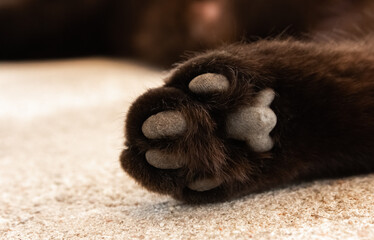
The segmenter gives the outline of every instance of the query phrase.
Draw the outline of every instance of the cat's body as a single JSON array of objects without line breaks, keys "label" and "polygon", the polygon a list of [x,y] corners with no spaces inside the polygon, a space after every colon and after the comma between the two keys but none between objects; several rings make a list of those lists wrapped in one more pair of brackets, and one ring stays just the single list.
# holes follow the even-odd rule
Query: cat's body
[{"label": "cat's body", "polygon": [[[147,92],[138,99],[129,110],[126,125],[126,147],[121,156],[122,167],[141,184],[151,190],[172,195],[178,199],[193,203],[219,201],[293,182],[322,177],[333,177],[374,172],[374,2],[369,0],[313,1],[240,0],[184,1],[153,0],[135,1],[91,1],[90,8],[82,7],[86,1],[76,1],[71,5],[61,1],[55,1],[56,9],[63,9],[75,18],[43,16],[52,19],[42,28],[37,27],[42,18],[38,15],[27,29],[19,16],[33,16],[34,7],[15,7],[5,15],[0,5],[1,59],[24,57],[43,56],[43,50],[46,55],[86,53],[111,53],[122,56],[136,56],[165,66],[178,59],[184,50],[216,49],[193,57],[176,67],[164,86]],[[220,46],[224,43],[233,43],[244,39],[253,41],[248,43]],[[79,48],[92,38],[96,39],[83,49]],[[4,20],[11,20],[13,28],[4,25]],[[64,31],[53,32],[57,25]],[[23,0],[40,4],[45,1]],[[75,20],[79,26],[70,28]],[[276,35],[278,38],[258,39]],[[74,6],[75,12],[70,12],[69,6]],[[15,9],[23,9],[17,16]],[[88,9],[82,17],[79,12]],[[53,48],[56,42],[60,49]]]}]

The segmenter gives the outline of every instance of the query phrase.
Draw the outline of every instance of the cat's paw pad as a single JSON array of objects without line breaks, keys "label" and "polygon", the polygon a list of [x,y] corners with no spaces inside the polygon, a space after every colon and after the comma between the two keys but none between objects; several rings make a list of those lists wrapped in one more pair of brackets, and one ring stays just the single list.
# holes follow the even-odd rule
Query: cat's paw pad
[{"label": "cat's paw pad", "polygon": [[217,187],[221,185],[222,184],[222,180],[217,178],[205,178],[207,179],[202,179],[196,180],[188,185],[188,189],[189,188],[192,190],[200,192],[208,191]]},{"label": "cat's paw pad", "polygon": [[191,81],[188,86],[191,91],[198,94],[221,92],[229,89],[230,84],[228,80],[224,75],[212,73],[206,73],[201,75],[200,75],[191,80]]},{"label": "cat's paw pad", "polygon": [[145,153],[145,157],[148,163],[153,166],[160,169],[178,169],[182,167],[183,167],[183,158],[180,156],[175,154],[167,153],[157,149],[150,149]]},{"label": "cat's paw pad", "polygon": [[181,135],[185,132],[187,127],[186,122],[184,118],[180,112],[176,111],[164,111],[151,116],[143,123],[142,127],[142,131],[145,136],[149,139],[159,139],[167,137],[173,137]]},{"label": "cat's paw pad", "polygon": [[275,95],[274,91],[268,88],[259,92],[254,100],[253,105],[242,108],[233,113],[228,116],[226,127],[229,137],[244,141],[256,152],[265,152],[271,150],[273,146],[273,140],[269,135],[275,126],[277,121],[277,117],[270,107]]}]

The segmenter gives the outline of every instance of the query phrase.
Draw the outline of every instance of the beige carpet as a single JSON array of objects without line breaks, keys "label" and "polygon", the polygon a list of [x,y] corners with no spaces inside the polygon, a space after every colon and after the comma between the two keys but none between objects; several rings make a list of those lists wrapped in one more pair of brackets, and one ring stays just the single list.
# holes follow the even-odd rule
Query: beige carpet
[{"label": "beige carpet", "polygon": [[374,175],[353,177],[348,179],[320,181],[253,195],[226,203],[200,206],[187,206],[168,197],[148,192],[140,187],[120,169],[118,158],[123,143],[122,123],[128,107],[132,100],[147,88],[161,84],[161,74],[129,63],[98,59],[36,63],[0,64],[0,239],[217,239],[374,239]]}]

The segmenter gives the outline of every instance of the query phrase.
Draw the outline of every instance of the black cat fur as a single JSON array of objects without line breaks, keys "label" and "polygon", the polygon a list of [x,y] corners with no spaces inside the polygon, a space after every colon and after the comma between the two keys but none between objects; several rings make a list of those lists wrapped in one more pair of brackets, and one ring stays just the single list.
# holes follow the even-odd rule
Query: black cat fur
[{"label": "black cat fur", "polygon": [[[165,66],[180,59],[181,54],[186,50],[203,52],[176,66],[164,87],[150,90],[137,99],[129,110],[126,125],[126,147],[121,156],[122,167],[141,184],[150,190],[167,194],[185,202],[196,203],[222,201],[247,194],[294,182],[325,177],[336,177],[373,172],[374,168],[374,2],[369,0],[308,0],[304,1],[290,0],[285,1],[267,0],[216,0],[210,1],[225,7],[225,15],[209,25],[191,5],[208,2],[186,0],[180,1],[158,0],[126,1],[91,1],[89,5],[84,1],[63,1],[19,0],[10,5],[0,5],[0,59],[18,59],[57,56],[73,56],[83,54],[103,54],[136,57]],[[224,128],[226,116],[237,109],[250,103],[256,93],[265,88],[273,88],[276,95],[271,107],[279,119],[271,134],[275,144],[272,150],[264,153],[255,153],[243,142],[227,138]],[[143,122],[150,116],[161,111],[175,109],[179,110],[186,118],[188,130],[181,138],[152,140],[146,139],[141,130]],[[194,77],[207,72],[224,74],[230,82],[229,90],[221,94],[198,95],[190,92],[187,86]],[[185,157],[185,167],[178,170],[164,170],[153,167],[146,162],[144,155],[149,148],[163,149]],[[201,192],[190,190],[186,185],[194,180],[213,176],[223,180],[223,184],[212,190]],[[193,34],[197,23],[218,31],[217,35]]]}]

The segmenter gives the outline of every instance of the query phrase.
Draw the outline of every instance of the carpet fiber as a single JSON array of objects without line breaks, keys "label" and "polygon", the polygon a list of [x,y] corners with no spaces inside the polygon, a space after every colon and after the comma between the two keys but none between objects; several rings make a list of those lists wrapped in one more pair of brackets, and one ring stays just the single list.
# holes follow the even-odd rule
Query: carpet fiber
[{"label": "carpet fiber", "polygon": [[130,63],[101,59],[0,64],[0,239],[234,239],[374,239],[374,175],[357,176],[343,179],[318,181],[252,195],[225,203],[196,206],[185,205],[168,197],[148,192],[138,185],[120,169],[118,158],[123,144],[123,121],[129,104],[144,90],[161,84],[162,74]]}]

